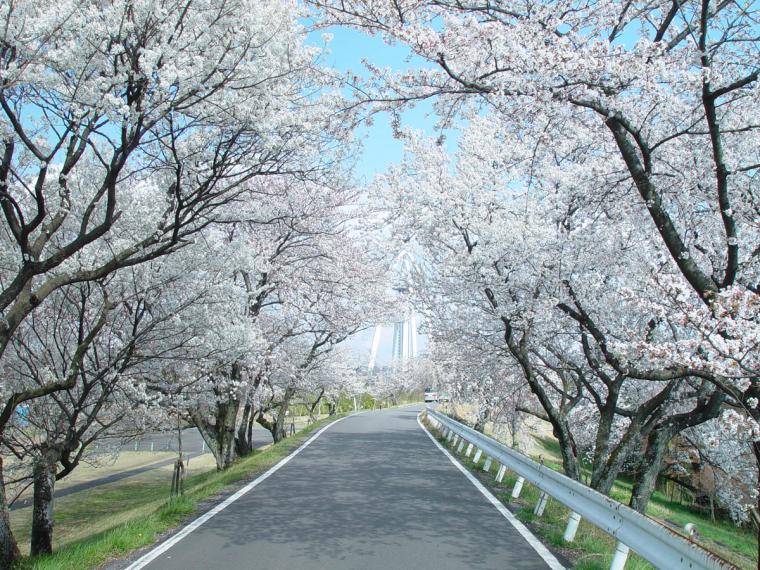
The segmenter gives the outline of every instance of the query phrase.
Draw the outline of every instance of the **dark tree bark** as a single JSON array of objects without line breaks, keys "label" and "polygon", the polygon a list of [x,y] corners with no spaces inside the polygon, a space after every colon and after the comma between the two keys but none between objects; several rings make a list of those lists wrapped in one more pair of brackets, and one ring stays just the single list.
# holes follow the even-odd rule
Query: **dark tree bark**
[{"label": "dark tree bark", "polygon": [[668,444],[672,438],[686,429],[718,417],[722,405],[726,398],[726,394],[720,390],[705,382],[702,387],[703,395],[699,399],[697,406],[693,410],[667,417],[653,427],[643,444],[643,453],[635,471],[635,479],[632,491],[630,506],[641,513],[645,513],[648,504],[654,491],[658,475],[661,469]]},{"label": "dark tree bark", "polygon": [[256,420],[256,412],[253,408],[252,404],[248,403],[244,406],[241,420],[237,430],[237,434],[235,438],[235,445],[238,456],[244,456],[252,453],[254,447],[252,439],[253,425]]},{"label": "dark tree bark", "polygon": [[8,503],[4,478],[3,459],[0,454],[0,569],[6,569],[10,568],[12,564],[20,555],[17,543],[11,530]]},{"label": "dark tree bark", "polygon": [[53,511],[54,492],[56,477],[56,465],[61,452],[52,447],[43,451],[40,457],[35,460],[33,468],[33,507],[31,537],[31,555],[52,554],[53,526],[54,528]]},{"label": "dark tree bark", "polygon": [[315,400],[309,407],[309,418],[311,423],[315,422],[317,419],[319,408],[320,403],[324,395],[324,387],[320,391],[318,396]]},{"label": "dark tree bark", "polygon": [[256,421],[271,433],[274,443],[277,443],[287,436],[284,425],[290,403],[296,391],[292,386],[286,389],[282,400],[271,409],[273,416],[273,420],[266,419],[263,414],[259,414]]},{"label": "dark tree bark", "polygon": [[232,397],[225,401],[217,402],[214,412],[214,422],[209,421],[201,411],[195,410],[191,412],[190,417],[214,456],[216,463],[217,470],[221,471],[229,467],[237,457],[235,430],[240,403],[237,398]]}]

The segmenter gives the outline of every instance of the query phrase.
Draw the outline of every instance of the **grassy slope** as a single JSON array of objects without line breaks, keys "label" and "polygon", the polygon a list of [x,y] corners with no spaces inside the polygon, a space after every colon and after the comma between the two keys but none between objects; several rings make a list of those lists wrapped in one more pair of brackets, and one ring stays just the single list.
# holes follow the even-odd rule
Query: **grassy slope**
[{"label": "grassy slope", "polygon": [[185,482],[185,496],[167,502],[171,478],[165,474],[153,481],[140,480],[134,481],[127,480],[87,492],[86,498],[78,497],[74,500],[56,502],[56,527],[78,528],[76,534],[84,537],[60,548],[52,556],[24,559],[18,565],[18,569],[54,570],[95,568],[110,559],[118,557],[156,541],[162,533],[176,526],[186,517],[194,513],[199,502],[218,493],[230,484],[249,479],[269,468],[303,442],[311,432],[336,420],[338,416],[319,421],[287,439],[262,451],[255,452],[222,472],[211,471],[188,477]]}]

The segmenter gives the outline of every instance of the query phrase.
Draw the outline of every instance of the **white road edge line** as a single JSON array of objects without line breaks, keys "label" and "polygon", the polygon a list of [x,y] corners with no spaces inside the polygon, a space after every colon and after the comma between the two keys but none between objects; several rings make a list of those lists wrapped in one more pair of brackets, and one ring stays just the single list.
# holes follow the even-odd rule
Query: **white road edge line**
[{"label": "white road edge line", "polygon": [[128,566],[125,570],[140,570],[158,557],[224,509],[264,481],[289,462],[314,441],[325,431],[347,418],[359,414],[352,414],[336,420],[322,428],[290,454],[262,474],[222,502],[190,523],[181,530]]},{"label": "white road edge line", "polygon": [[420,414],[417,418],[418,424],[438,448],[468,479],[480,492],[499,512],[516,529],[552,570],[566,570],[553,554],[544,546],[534,534],[508,510],[501,501],[492,494],[478,479],[438,442],[434,436],[429,432],[420,419]]}]

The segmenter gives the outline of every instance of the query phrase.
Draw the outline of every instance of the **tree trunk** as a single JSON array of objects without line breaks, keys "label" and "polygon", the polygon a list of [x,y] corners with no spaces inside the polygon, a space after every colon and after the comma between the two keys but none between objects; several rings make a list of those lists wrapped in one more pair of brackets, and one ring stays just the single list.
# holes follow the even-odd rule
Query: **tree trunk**
[{"label": "tree trunk", "polygon": [[519,419],[518,415],[515,411],[510,418],[511,440],[511,447],[516,450],[520,451],[519,441],[517,436],[519,427]]},{"label": "tree trunk", "polygon": [[52,554],[53,528],[54,524],[53,517],[53,508],[57,455],[54,450],[43,450],[41,456],[36,459],[33,468],[33,505],[31,539],[31,555]]},{"label": "tree trunk", "polygon": [[[725,400],[725,393],[715,389],[705,383],[702,388],[705,390],[694,409],[672,416],[652,429],[645,440],[643,453],[636,470],[638,476],[634,482],[630,506],[640,512],[644,513],[653,492],[668,444],[673,437],[685,429],[702,423],[718,416],[722,405]],[[646,433],[646,426],[642,431]]]},{"label": "tree trunk", "polygon": [[0,569],[7,569],[11,567],[15,560],[19,559],[20,553],[16,541],[11,529],[7,496],[4,480],[3,461],[2,456],[0,456]]},{"label": "tree trunk", "polygon": [[277,405],[273,411],[274,420],[270,421],[261,414],[257,417],[256,421],[271,433],[274,443],[277,443],[287,436],[284,426],[285,421],[290,402],[295,393],[295,388],[287,388],[281,402]]},{"label": "tree trunk", "polygon": [[248,402],[244,407],[240,424],[238,428],[235,440],[235,445],[238,456],[244,456],[250,454],[253,450],[253,443],[251,439],[253,418],[251,417],[252,413],[252,405]]},{"label": "tree trunk", "polygon": [[[590,486],[594,489],[608,496],[618,476],[623,469],[626,462],[637,448],[642,437],[641,430],[641,426],[638,419],[635,419],[628,427],[622,439],[612,450],[606,457],[602,457],[603,460],[598,462],[595,461]],[[598,448],[595,452],[595,459],[603,455]]]},{"label": "tree trunk", "polygon": [[278,412],[274,422],[274,427],[272,434],[274,443],[277,443],[287,436],[284,425],[290,401],[295,391],[288,389],[282,402],[278,409]]},{"label": "tree trunk", "polygon": [[321,389],[319,394],[315,401],[309,406],[309,423],[313,423],[318,420],[318,415],[317,410],[318,406],[321,407],[320,404],[324,394],[324,389]]},{"label": "tree trunk", "polygon": [[524,344],[529,333],[525,333],[519,343],[515,341],[511,324],[507,317],[502,317],[505,329],[505,341],[508,349],[518,362],[530,389],[537,398],[553,428],[553,434],[559,442],[564,471],[565,475],[577,481],[581,481],[581,470],[577,447],[572,432],[568,423],[568,410],[562,406],[558,408],[554,405],[538,379]]},{"label": "tree trunk", "polygon": [[262,415],[259,415],[256,421],[263,427],[269,431],[273,439],[273,443],[277,443],[286,437],[286,434],[284,426],[284,421],[285,415],[283,414],[278,415],[271,421]]},{"label": "tree trunk", "polygon": [[652,430],[645,442],[646,447],[635,470],[635,476],[630,503],[630,507],[641,513],[645,514],[648,503],[654,491],[658,476],[661,469],[667,446],[677,431],[669,427]]},{"label": "tree trunk", "polygon": [[224,470],[232,464],[236,457],[235,434],[236,421],[240,403],[237,398],[233,397],[223,402],[217,402],[214,415],[215,423],[209,422],[201,411],[197,410],[191,412],[190,417],[214,456],[218,472]]},{"label": "tree trunk", "polygon": [[590,486],[595,489],[608,495],[615,480],[627,457],[626,453],[620,453],[621,449],[617,448],[614,456],[610,452],[610,440],[615,417],[615,410],[619,397],[620,382],[616,382],[607,386],[608,392],[604,405],[599,408],[599,419],[595,441],[595,450],[592,460],[592,468]]},{"label": "tree trunk", "polygon": [[287,437],[287,434],[284,427],[285,415],[284,413],[280,413],[275,420],[274,424],[274,428],[272,432],[273,442],[276,443]]},{"label": "tree trunk", "polygon": [[483,413],[479,414],[477,419],[473,427],[477,432],[483,433],[486,425],[490,418],[490,412],[487,408]]},{"label": "tree trunk", "polygon": [[218,407],[216,430],[216,436],[218,463],[221,463],[221,469],[225,469],[230,466],[236,457],[234,441],[235,425],[239,403],[235,399],[231,399]]}]

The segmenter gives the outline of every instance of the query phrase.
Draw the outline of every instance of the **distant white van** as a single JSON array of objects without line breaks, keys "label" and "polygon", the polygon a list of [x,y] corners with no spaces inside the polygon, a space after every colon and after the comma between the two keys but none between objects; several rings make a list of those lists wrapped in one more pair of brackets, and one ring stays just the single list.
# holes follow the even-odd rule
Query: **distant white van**
[{"label": "distant white van", "polygon": [[424,392],[424,400],[426,403],[429,402],[437,402],[439,398],[438,397],[438,392],[433,389],[434,388],[426,388]]}]

